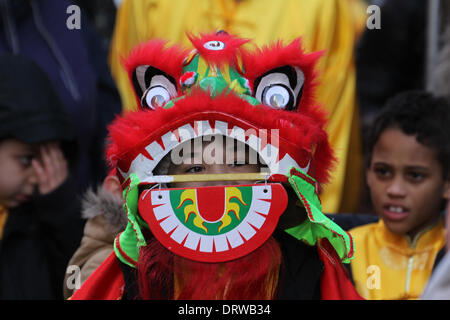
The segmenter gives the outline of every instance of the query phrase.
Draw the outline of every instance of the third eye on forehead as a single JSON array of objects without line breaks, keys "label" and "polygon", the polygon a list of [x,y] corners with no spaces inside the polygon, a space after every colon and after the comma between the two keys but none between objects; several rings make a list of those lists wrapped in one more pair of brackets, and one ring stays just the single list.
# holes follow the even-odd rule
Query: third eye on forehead
[{"label": "third eye on forehead", "polygon": [[174,148],[171,152],[171,162],[176,165],[183,164],[261,164],[261,162],[256,151],[240,141],[220,135],[213,135],[209,136],[205,136],[192,139],[181,144]]}]

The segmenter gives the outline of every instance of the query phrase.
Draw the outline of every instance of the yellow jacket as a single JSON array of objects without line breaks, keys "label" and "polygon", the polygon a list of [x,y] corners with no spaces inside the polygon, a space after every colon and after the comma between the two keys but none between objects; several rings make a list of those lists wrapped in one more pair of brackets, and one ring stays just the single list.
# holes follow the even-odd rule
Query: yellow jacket
[{"label": "yellow jacket", "polygon": [[8,214],[8,210],[4,207],[0,205],[0,240],[2,239],[3,233],[4,228],[7,220]]},{"label": "yellow jacket", "polygon": [[130,50],[138,44],[152,38],[166,39],[173,43],[189,44],[184,32],[189,31],[196,33],[207,32],[221,29],[244,38],[250,38],[259,46],[281,39],[286,43],[300,36],[304,38],[304,46],[307,51],[326,51],[318,67],[321,74],[317,95],[323,106],[329,111],[330,121],[327,128],[332,146],[339,161],[332,180],[321,197],[325,212],[354,211],[357,204],[361,173],[359,123],[359,115],[355,100],[355,89],[354,46],[359,35],[363,31],[367,15],[365,11],[366,7],[363,0],[227,0],[125,0],[119,8],[110,51],[110,61],[111,69],[119,90],[125,110],[132,110],[136,108],[129,81],[120,64],[120,56],[127,56]]},{"label": "yellow jacket", "polygon": [[437,223],[419,232],[412,240],[408,237],[395,234],[388,230],[382,220],[377,223],[369,224],[352,229],[350,232],[353,237],[356,250],[354,258],[351,263],[351,269],[357,291],[364,299],[379,300],[418,299],[422,293],[431,274],[437,254],[445,246],[445,229],[441,220]]}]

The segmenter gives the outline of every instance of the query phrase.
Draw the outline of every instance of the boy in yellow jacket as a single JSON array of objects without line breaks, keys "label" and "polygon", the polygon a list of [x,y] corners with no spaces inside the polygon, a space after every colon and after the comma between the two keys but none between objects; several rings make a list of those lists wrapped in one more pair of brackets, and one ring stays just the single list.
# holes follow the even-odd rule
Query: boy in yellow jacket
[{"label": "boy in yellow jacket", "polygon": [[419,298],[430,276],[438,254],[445,244],[445,229],[441,213],[444,208],[445,200],[450,198],[450,132],[448,126],[450,122],[450,107],[444,99],[434,97],[427,93],[415,91],[400,94],[390,100],[376,119],[369,135],[368,146],[368,164],[366,170],[366,177],[374,209],[380,217],[379,222],[355,228],[350,231],[354,238],[358,250],[351,264],[352,275],[358,292],[366,299],[414,299]]}]

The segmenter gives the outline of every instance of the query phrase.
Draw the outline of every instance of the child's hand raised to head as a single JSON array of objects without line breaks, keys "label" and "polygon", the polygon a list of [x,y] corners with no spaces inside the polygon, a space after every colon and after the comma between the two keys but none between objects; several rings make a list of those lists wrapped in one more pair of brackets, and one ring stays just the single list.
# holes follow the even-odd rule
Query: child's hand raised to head
[{"label": "child's hand raised to head", "polygon": [[61,149],[57,143],[53,142],[41,144],[39,151],[39,159],[33,159],[32,164],[37,176],[37,186],[40,194],[43,195],[50,193],[59,187],[68,177],[68,164]]}]

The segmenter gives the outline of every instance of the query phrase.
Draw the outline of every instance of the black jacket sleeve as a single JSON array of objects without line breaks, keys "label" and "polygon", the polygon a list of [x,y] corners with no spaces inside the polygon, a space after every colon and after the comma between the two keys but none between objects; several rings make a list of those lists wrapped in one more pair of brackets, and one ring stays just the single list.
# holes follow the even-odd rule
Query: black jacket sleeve
[{"label": "black jacket sleeve", "polygon": [[68,179],[59,188],[47,195],[34,197],[33,200],[10,211],[4,230],[0,245],[0,299],[63,299],[63,282],[67,263],[79,245],[82,234],[84,221],[80,218],[80,202],[75,192],[76,188],[73,179]]},{"label": "black jacket sleeve", "polygon": [[62,293],[62,286],[67,264],[79,245],[83,232],[84,222],[81,218],[80,211],[80,199],[76,192],[76,185],[74,180],[69,178],[58,188],[49,194],[37,198],[35,202],[36,216],[46,255],[47,255],[52,276],[52,282],[56,292]]}]

